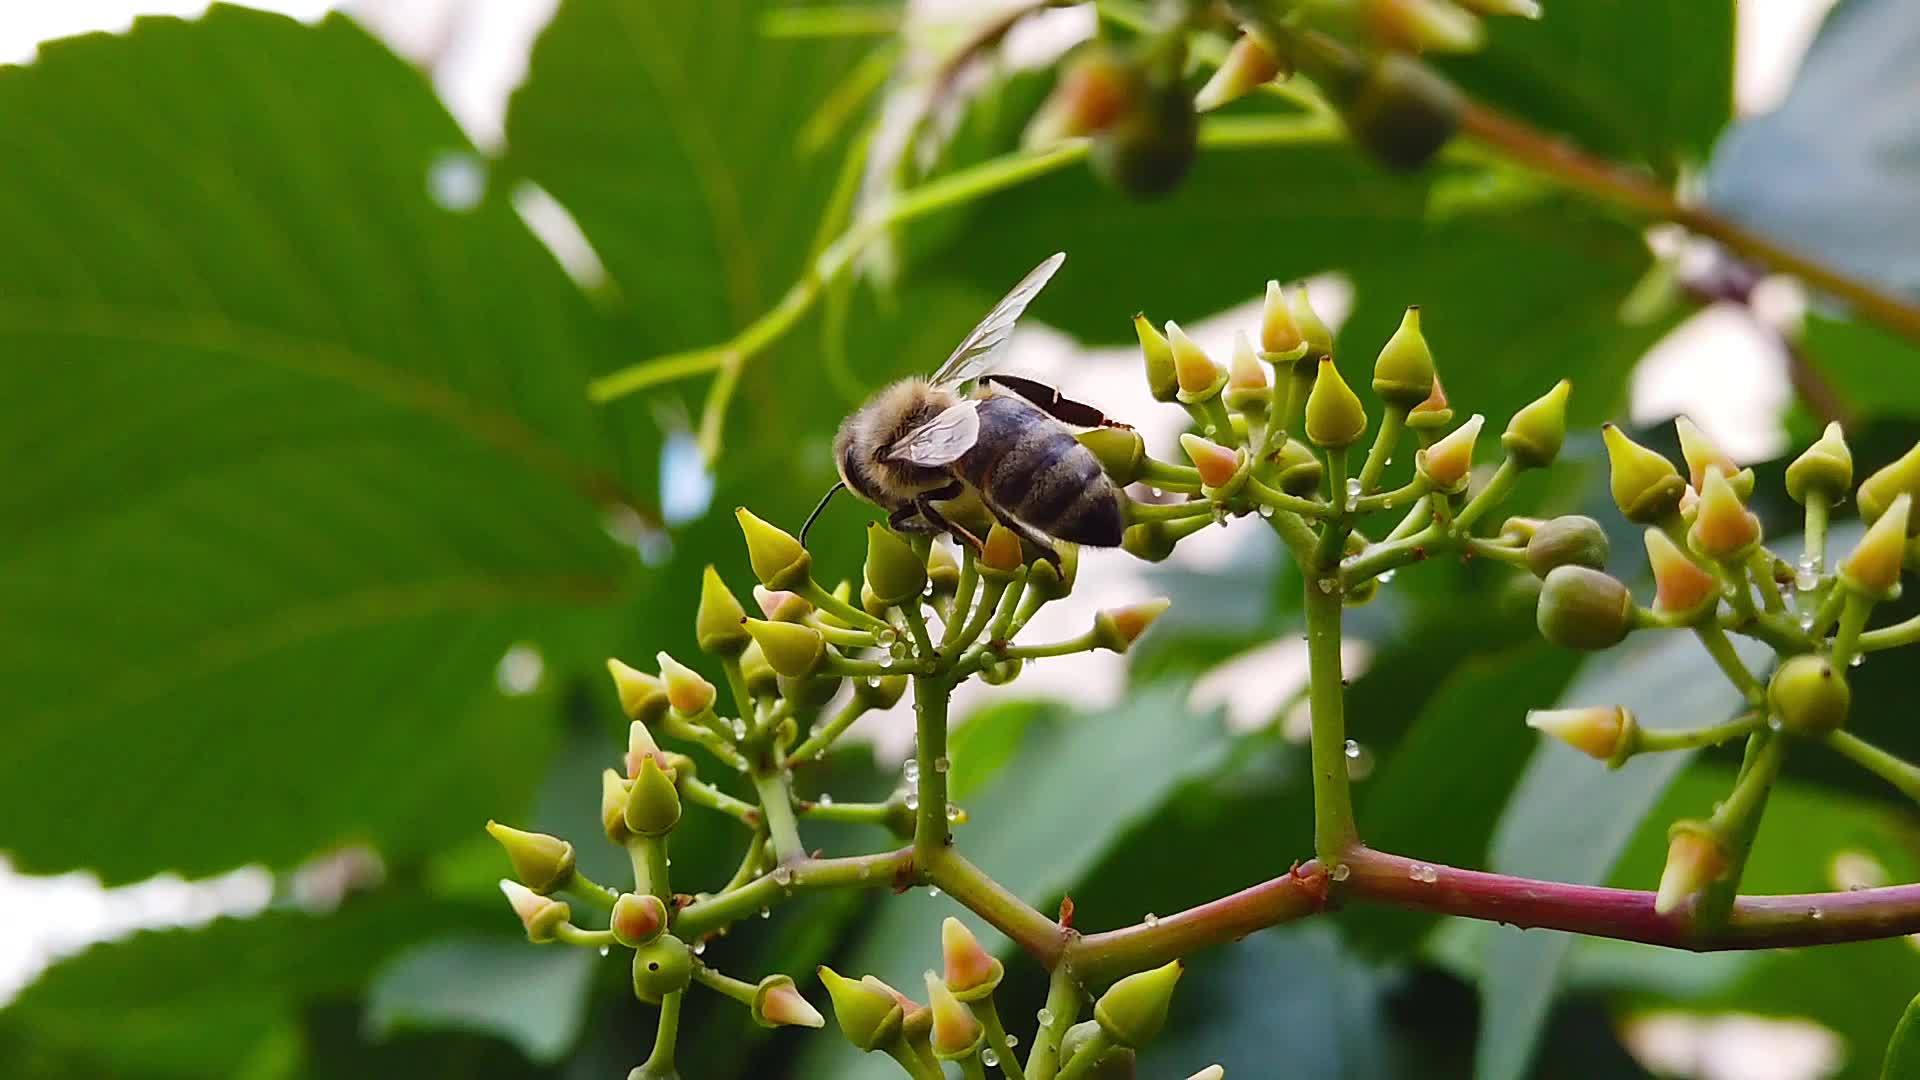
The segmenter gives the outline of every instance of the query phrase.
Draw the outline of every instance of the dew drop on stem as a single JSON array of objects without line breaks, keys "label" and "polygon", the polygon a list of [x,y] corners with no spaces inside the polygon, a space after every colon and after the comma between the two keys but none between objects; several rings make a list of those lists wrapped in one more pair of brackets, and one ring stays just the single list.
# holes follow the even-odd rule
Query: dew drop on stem
[{"label": "dew drop on stem", "polygon": [[1360,498],[1362,487],[1360,480],[1356,477],[1346,479],[1345,488],[1345,492],[1349,500]]},{"label": "dew drop on stem", "polygon": [[1039,1026],[1044,1028],[1050,1026],[1054,1019],[1053,1015],[1049,1009],[1042,1007],[1036,1014],[1036,1019]]},{"label": "dew drop on stem", "polygon": [[983,1065],[990,1068],[997,1066],[999,1062],[998,1054],[991,1048],[984,1048],[980,1054],[980,1060]]},{"label": "dew drop on stem", "polygon": [[822,792],[816,801],[818,805],[825,807],[829,807],[835,804],[833,797],[830,793]]}]

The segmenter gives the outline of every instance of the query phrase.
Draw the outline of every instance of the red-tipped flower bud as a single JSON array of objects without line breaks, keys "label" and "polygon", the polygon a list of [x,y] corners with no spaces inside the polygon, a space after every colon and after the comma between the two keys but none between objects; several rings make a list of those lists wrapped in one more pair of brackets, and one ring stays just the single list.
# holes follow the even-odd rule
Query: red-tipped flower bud
[{"label": "red-tipped flower bud", "polygon": [[983,550],[978,563],[981,569],[1005,575],[1016,571],[1024,564],[1024,555],[1019,538],[1010,530],[996,523],[991,529],[983,545]]},{"label": "red-tipped flower bud", "polygon": [[624,823],[631,833],[645,837],[659,837],[667,834],[676,826],[681,814],[681,803],[673,776],[664,769],[654,756],[641,758],[639,770],[631,781],[623,814]]},{"label": "red-tipped flower bud", "polygon": [[1202,402],[1217,395],[1227,383],[1227,375],[1176,323],[1169,321],[1166,325],[1166,335],[1174,362],[1178,389],[1176,395],[1179,401],[1190,404]]},{"label": "red-tipped flower bud", "polygon": [[664,768],[669,764],[668,757],[653,738],[647,725],[638,721],[630,722],[627,748],[623,763],[626,777],[630,779],[638,774],[643,758],[652,757]]},{"label": "red-tipped flower bud", "polygon": [[685,716],[696,716],[710,708],[718,695],[713,684],[693,670],[680,663],[665,652],[657,655],[668,700],[674,711]]},{"label": "red-tipped flower bud", "polygon": [[1675,418],[1675,427],[1679,438],[1683,459],[1687,463],[1690,486],[1703,492],[1707,470],[1717,470],[1730,479],[1741,470],[1690,418],[1683,415]]},{"label": "red-tipped flower bud", "polygon": [[518,882],[502,879],[499,886],[516,915],[521,921],[530,941],[536,943],[545,943],[554,940],[557,928],[571,918],[569,905],[538,894]]},{"label": "red-tipped flower bud", "polygon": [[752,593],[765,619],[782,622],[799,622],[813,611],[813,605],[797,594],[789,591],[768,589],[762,585],[756,585]]},{"label": "red-tipped flower bud", "polygon": [[[1430,394],[1409,412],[1406,422],[1408,428],[1417,432],[1432,432],[1444,430],[1451,421],[1453,414],[1440,380],[1436,374]],[[1503,445],[1507,439],[1503,435]]]},{"label": "red-tipped flower bud", "polygon": [[1685,553],[1661,529],[1648,528],[1644,537],[1647,554],[1656,585],[1654,610],[1664,616],[1690,622],[1712,611],[1717,605],[1719,592],[1715,578]]},{"label": "red-tipped flower bud", "polygon": [[1484,416],[1476,414],[1457,429],[1427,448],[1416,452],[1415,467],[1435,491],[1451,494],[1464,491],[1468,483],[1476,441],[1484,423]]},{"label": "red-tipped flower bud", "polygon": [[1293,362],[1301,358],[1307,351],[1307,344],[1289,309],[1288,300],[1277,281],[1268,280],[1266,288],[1259,334],[1263,359],[1276,364]]},{"label": "red-tipped flower bud", "polygon": [[575,851],[569,842],[550,835],[523,831],[489,820],[485,829],[506,850],[518,880],[535,893],[547,894],[564,885],[571,879],[575,868]]},{"label": "red-tipped flower bud", "polygon": [[1170,607],[1171,601],[1163,597],[1097,613],[1095,617],[1095,631],[1100,647],[1122,654]]},{"label": "red-tipped flower bud", "polygon": [[1729,479],[1715,467],[1704,471],[1704,482],[1688,537],[1689,545],[1702,556],[1724,562],[1739,561],[1759,543],[1762,534],[1759,518],[1747,509],[1731,486]]},{"label": "red-tipped flower bud", "polygon": [[753,1020],[764,1027],[794,1026],[816,1029],[823,1027],[825,1018],[798,991],[792,978],[779,974],[767,976],[759,983],[750,1009]]},{"label": "red-tipped flower bud", "polygon": [[1266,371],[1259,361],[1252,344],[1243,331],[1237,331],[1224,399],[1229,407],[1239,412],[1257,416],[1264,415],[1270,402],[1269,387]]},{"label": "red-tipped flower bud", "polygon": [[947,987],[964,1002],[976,1001],[992,993],[1002,980],[1004,971],[1001,961],[986,952],[970,929],[951,915],[943,921],[941,931],[943,970],[943,979]]},{"label": "red-tipped flower bud", "polygon": [[1869,529],[1858,545],[1839,566],[1840,581],[1858,594],[1877,601],[1889,598],[1897,585],[1905,556],[1906,540],[1911,521],[1913,496],[1903,492],[1893,500],[1890,507]]},{"label": "red-tipped flower bud", "polygon": [[1180,436],[1181,445],[1200,473],[1203,485],[1209,488],[1222,488],[1232,481],[1240,469],[1242,460],[1238,451],[1191,433],[1185,433]]},{"label": "red-tipped flower bud", "polygon": [[968,1008],[958,1000],[944,982],[933,971],[927,971],[925,977],[932,1017],[930,1040],[935,1055],[942,1060],[955,1060],[977,1052],[984,1038],[984,1027]]},{"label": "red-tipped flower bud", "polygon": [[1194,98],[1196,111],[1207,112],[1228,104],[1282,74],[1284,67],[1282,60],[1273,48],[1252,33],[1244,33],[1231,47],[1221,65]]},{"label": "red-tipped flower bud", "polygon": [[1044,147],[1066,139],[1095,134],[1109,129],[1128,111],[1135,108],[1145,91],[1140,71],[1112,50],[1096,45],[1082,52],[1065,66],[1055,90],[1036,112],[1023,135],[1023,143],[1030,147]]},{"label": "red-tipped flower bud", "polygon": [[616,899],[610,918],[610,928],[617,942],[630,948],[636,948],[656,939],[665,930],[668,915],[665,905],[658,897],[647,893],[624,893]]},{"label": "red-tipped flower bud", "polygon": [[1712,827],[1706,823],[1692,820],[1674,822],[1669,831],[1669,851],[1653,907],[1657,914],[1666,915],[1677,911],[1693,896],[1719,879],[1726,870],[1728,858],[1724,843]]}]

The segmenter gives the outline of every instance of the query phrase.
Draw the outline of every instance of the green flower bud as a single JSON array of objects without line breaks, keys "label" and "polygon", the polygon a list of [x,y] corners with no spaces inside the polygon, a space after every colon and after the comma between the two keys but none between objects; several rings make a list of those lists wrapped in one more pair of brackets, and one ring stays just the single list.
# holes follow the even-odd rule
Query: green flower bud
[{"label": "green flower bud", "polygon": [[1323,448],[1338,449],[1350,446],[1357,442],[1366,431],[1367,419],[1362,403],[1342,377],[1330,356],[1322,356],[1318,364],[1317,374],[1305,406],[1305,430],[1310,441]]},{"label": "green flower bud", "polygon": [[1725,843],[1709,823],[1693,820],[1682,820],[1674,823],[1669,830],[1669,851],[1654,903],[1655,914],[1666,915],[1675,912],[1689,899],[1719,879],[1726,871],[1728,859]]},{"label": "green flower bud", "polygon": [[997,575],[1004,578],[1018,571],[1025,561],[1024,551],[1018,536],[1008,529],[996,523],[989,531],[977,564],[982,573],[990,577]]},{"label": "green flower bud", "polygon": [[841,676],[829,675],[819,675],[803,678],[793,678],[781,675],[776,678],[781,697],[792,703],[796,709],[811,710],[823,707],[837,694],[843,681]]},{"label": "green flower bud", "polygon": [[743,507],[736,509],[736,516],[746,540],[751,565],[756,577],[770,590],[794,590],[806,585],[810,578],[811,556],[795,537],[761,519]]},{"label": "green flower bud", "polygon": [[1549,642],[1566,648],[1594,650],[1610,647],[1623,639],[1631,628],[1633,603],[1627,588],[1616,579],[1602,572],[1582,566],[1565,565],[1553,569],[1544,580],[1536,614],[1537,627]]},{"label": "green flower bud", "polygon": [[776,673],[769,663],[763,651],[757,642],[751,642],[741,655],[740,661],[742,674],[749,694],[757,698],[777,695],[778,689]]},{"label": "green flower bud", "polygon": [[602,772],[602,790],[601,819],[604,831],[609,841],[617,846],[624,846],[630,835],[625,824],[625,809],[631,784],[610,767]]},{"label": "green flower bud", "polygon": [[1719,589],[1714,577],[1680,549],[1664,532],[1655,527],[1645,531],[1644,542],[1656,585],[1654,611],[1687,624],[1704,617],[1718,607]]},{"label": "green flower bud", "polygon": [[854,685],[855,696],[865,708],[875,710],[889,709],[902,698],[908,686],[909,680],[905,675],[892,675],[875,678],[855,680]]},{"label": "green flower bud", "polygon": [[1578,515],[1565,515],[1540,523],[1533,528],[1526,544],[1526,559],[1529,568],[1535,576],[1543,578],[1554,568],[1563,565],[1578,565],[1602,570],[1611,551],[1606,532],[1599,523],[1590,518]]},{"label": "green flower bud", "polygon": [[999,686],[1011,683],[1023,670],[1023,661],[1019,658],[998,660],[980,671],[980,679],[989,686]]},{"label": "green flower bud", "polygon": [[1046,601],[1058,600],[1068,595],[1073,589],[1077,576],[1079,545],[1055,540],[1054,545],[1060,561],[1057,567],[1051,562],[1044,560],[1036,561],[1029,570],[1028,591]]},{"label": "green flower bud", "polygon": [[554,940],[558,927],[570,919],[570,905],[538,894],[517,882],[503,879],[498,884],[516,915],[522,923],[529,940],[534,943],[546,943]]},{"label": "green flower bud", "polygon": [[868,552],[865,568],[867,583],[878,598],[889,606],[904,604],[917,599],[924,591],[928,580],[926,564],[907,542],[887,528],[875,523],[868,526]]},{"label": "green flower bud", "polygon": [[954,1060],[972,1055],[980,1049],[984,1039],[984,1027],[968,1008],[958,1000],[942,980],[933,971],[926,971],[925,978],[932,1018],[930,1034],[931,1047],[939,1060]]},{"label": "green flower bud", "polygon": [[1312,306],[1307,287],[1303,284],[1294,288],[1289,299],[1289,315],[1307,349],[1300,359],[1300,363],[1316,363],[1318,357],[1331,354],[1333,347],[1333,334]]},{"label": "green flower bud", "polygon": [[1382,401],[1409,409],[1424,402],[1432,392],[1435,374],[1432,354],[1420,327],[1420,307],[1416,305],[1407,307],[1400,325],[1379,353],[1373,371],[1372,386],[1375,393]]},{"label": "green flower bud", "polygon": [[1095,615],[1095,631],[1101,647],[1117,653],[1124,653],[1171,604],[1171,599],[1160,597],[1115,609],[1100,611]]},{"label": "green flower bud", "polygon": [[815,610],[810,602],[793,592],[767,589],[764,585],[756,585],[752,591],[757,604],[766,619],[782,622],[798,622],[803,620]]},{"label": "green flower bud", "polygon": [[1475,414],[1465,424],[1428,447],[1415,452],[1415,471],[1426,478],[1433,490],[1447,494],[1457,494],[1465,491],[1468,485],[1477,437],[1484,423],[1483,415]]},{"label": "green flower bud", "polygon": [[1205,514],[1168,522],[1160,521],[1144,522],[1125,528],[1121,548],[1137,558],[1151,562],[1159,562],[1170,556],[1179,541],[1213,523],[1213,519]]},{"label": "green flower bud", "polygon": [[1239,477],[1244,475],[1244,461],[1238,451],[1191,433],[1183,433],[1180,437],[1181,446],[1199,473],[1204,488],[1218,492],[1228,488]]},{"label": "green flower bud", "polygon": [[1483,42],[1483,29],[1475,17],[1450,0],[1371,0],[1364,9],[1365,28],[1377,40],[1389,48],[1409,53],[1463,53],[1477,50]]},{"label": "green flower bud", "polygon": [[682,940],[670,933],[664,933],[636,949],[632,969],[635,994],[641,1001],[657,1005],[667,994],[685,990],[692,980],[692,952]]},{"label": "green flower bud", "polygon": [[1427,163],[1451,137],[1457,126],[1463,100],[1457,88],[1418,60],[1396,53],[1386,53],[1377,58],[1357,79],[1328,86],[1355,141],[1388,167],[1408,171]]},{"label": "green flower bud", "polygon": [[957,592],[960,576],[960,566],[949,546],[935,542],[930,548],[926,564],[927,576],[935,595],[950,596]]},{"label": "green flower bud", "polygon": [[1163,402],[1174,402],[1179,388],[1177,370],[1170,342],[1152,325],[1144,313],[1134,315],[1133,322],[1145,361],[1147,380],[1150,392],[1154,399]]},{"label": "green flower bud", "polygon": [[[1135,1080],[1135,1052],[1130,1048],[1112,1045],[1109,1041],[1108,1047],[1088,1071],[1083,1074],[1087,1080]],[[1059,1061],[1071,1062],[1094,1036],[1101,1033],[1100,1025],[1095,1020],[1088,1020],[1071,1026],[1062,1038]]]},{"label": "green flower bud", "polygon": [[1290,437],[1272,457],[1274,478],[1278,488],[1287,493],[1303,498],[1320,492],[1325,468],[1319,459],[1307,445]]},{"label": "green flower bud", "polygon": [[1891,597],[1897,585],[1905,556],[1906,538],[1912,513],[1913,496],[1903,492],[1894,499],[1890,507],[1868,530],[1858,545],[1839,566],[1840,581],[1848,588],[1864,597],[1877,601]]},{"label": "green flower bud", "polygon": [[1704,557],[1724,562],[1739,561],[1752,551],[1761,539],[1761,527],[1758,517],[1746,509],[1725,475],[1717,469],[1707,469],[1704,474],[1705,478],[1688,538],[1689,545]]},{"label": "green flower bud", "polygon": [[1243,331],[1236,331],[1233,355],[1229,367],[1229,376],[1223,396],[1226,404],[1237,413],[1259,417],[1266,414],[1270,401],[1269,385],[1265,370],[1261,365],[1248,338]]},{"label": "green flower bud", "polygon": [[1689,484],[1697,491],[1704,491],[1706,472],[1714,469],[1729,478],[1741,470],[1690,418],[1683,415],[1675,418],[1675,426],[1684,460],[1688,467]]},{"label": "green flower bud", "polygon": [[[1857,499],[1862,518],[1872,525],[1887,512],[1898,495],[1905,493],[1920,499],[1920,443],[1897,460],[1871,475],[1859,487]],[[1910,515],[1907,530],[1909,536],[1920,536],[1920,515]]]},{"label": "green flower bud", "polygon": [[871,586],[863,582],[861,587],[860,604],[861,609],[874,617],[884,619],[893,606],[880,598],[878,594],[874,592]]},{"label": "green flower bud", "polygon": [[1095,136],[1090,163],[1096,175],[1136,199],[1153,199],[1170,193],[1185,176],[1197,155],[1198,119],[1190,93],[1176,81],[1158,85],[1149,84],[1137,106],[1122,113],[1113,125]]},{"label": "green flower bud", "polygon": [[1511,516],[1503,522],[1497,534],[1499,539],[1505,542],[1522,546],[1528,543],[1545,521],[1525,516]]},{"label": "green flower bud", "polygon": [[1226,105],[1279,76],[1291,67],[1273,47],[1252,33],[1244,33],[1229,49],[1227,55],[1215,73],[1195,96],[1194,105],[1198,112],[1208,112]]},{"label": "green flower bud", "polygon": [[1833,668],[1826,657],[1803,653],[1787,659],[1780,664],[1769,683],[1767,697],[1772,716],[1777,717],[1784,729],[1801,735],[1818,736],[1840,729],[1845,725],[1850,708],[1851,694],[1843,673]]},{"label": "green flower bud", "polygon": [[1092,452],[1114,484],[1123,487],[1138,480],[1143,470],[1146,457],[1144,440],[1138,432],[1129,428],[1099,427],[1077,434],[1078,441]]},{"label": "green flower bud", "polygon": [[617,898],[610,916],[610,928],[617,942],[629,948],[637,948],[658,938],[666,928],[668,916],[665,904],[657,897],[648,893],[624,893]]},{"label": "green flower bud", "polygon": [[817,970],[819,977],[827,990],[840,1028],[854,1046],[868,1052],[887,1046],[900,1034],[905,1010],[894,996],[865,982],[845,978],[822,964]]},{"label": "green flower bud", "polygon": [[1567,427],[1566,408],[1571,383],[1563,378],[1546,393],[1514,414],[1501,438],[1502,447],[1510,458],[1521,468],[1540,468],[1550,464],[1557,456],[1564,442]]},{"label": "green flower bud", "polygon": [[1289,310],[1288,300],[1277,281],[1269,280],[1266,287],[1260,330],[1260,346],[1263,359],[1276,365],[1297,362],[1307,351],[1307,342]]},{"label": "green flower bud", "polygon": [[487,832],[505,849],[517,878],[533,892],[545,895],[563,886],[572,878],[575,867],[574,847],[567,841],[545,834],[522,831],[490,820],[486,826]]},{"label": "green flower bud", "polygon": [[1219,395],[1228,381],[1228,376],[1176,323],[1169,321],[1166,325],[1166,334],[1175,364],[1177,383],[1176,400],[1188,404],[1198,404]]},{"label": "green flower bud", "polygon": [[1528,726],[1560,740],[1590,757],[1613,765],[1624,760],[1624,754],[1631,752],[1637,725],[1633,713],[1621,706],[1606,706],[1549,710],[1530,710],[1525,718]]},{"label": "green flower bud", "polygon": [[654,756],[641,758],[638,771],[631,781],[623,814],[624,823],[631,833],[644,837],[657,837],[666,835],[676,826],[681,814],[681,802],[673,777],[666,772]]},{"label": "green flower bud", "polygon": [[1406,422],[1407,427],[1417,433],[1442,432],[1451,422],[1453,415],[1440,380],[1436,374],[1430,394],[1409,412]]},{"label": "green flower bud", "polygon": [[1642,524],[1657,524],[1677,511],[1687,486],[1671,462],[1662,456],[1634,442],[1617,425],[1607,424],[1602,428],[1610,465],[1610,489],[1615,502],[1626,519]]},{"label": "green flower bud", "polygon": [[740,623],[745,617],[745,610],[727,587],[714,566],[710,564],[704,568],[702,590],[696,620],[696,642],[703,652],[724,656],[737,656],[750,640]]},{"label": "green flower bud", "polygon": [[826,658],[826,646],[822,634],[812,627],[796,623],[782,623],[748,619],[745,626],[775,672],[790,678],[803,678],[812,675],[820,669]]},{"label": "green flower bud", "polygon": [[666,714],[670,705],[665,685],[660,679],[637,670],[614,658],[609,658],[606,663],[616,688],[622,709],[631,720],[653,722]]},{"label": "green flower bud", "polygon": [[1785,474],[1785,486],[1789,496],[1797,502],[1804,504],[1811,493],[1820,493],[1830,502],[1838,502],[1852,485],[1853,467],[1851,453],[1839,423],[1833,422],[1827,425],[1821,437],[1789,465]]},{"label": "green flower bud", "polygon": [[764,1027],[794,1026],[816,1029],[824,1026],[824,1018],[798,991],[792,977],[776,974],[767,976],[758,984],[751,1007],[751,1014],[754,1021]]},{"label": "green flower bud", "polygon": [[1004,971],[1002,962],[986,952],[970,929],[950,915],[942,923],[941,932],[944,985],[962,1002],[975,1002],[990,995],[1003,979]]},{"label": "green flower bud", "polygon": [[669,703],[675,712],[685,716],[698,716],[713,705],[718,692],[711,682],[662,651],[657,657]]},{"label": "green flower bud", "polygon": [[1175,960],[1158,968],[1130,975],[1114,983],[1095,1003],[1094,1016],[1100,1027],[1113,1040],[1123,1046],[1138,1049],[1158,1034],[1164,1024],[1174,988],[1183,971],[1182,961]]}]

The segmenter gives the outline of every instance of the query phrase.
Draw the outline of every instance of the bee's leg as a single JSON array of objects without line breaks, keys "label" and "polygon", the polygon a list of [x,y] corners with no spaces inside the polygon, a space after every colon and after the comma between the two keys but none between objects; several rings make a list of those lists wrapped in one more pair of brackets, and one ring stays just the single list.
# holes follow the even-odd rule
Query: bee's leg
[{"label": "bee's leg", "polygon": [[962,526],[949,520],[933,505],[933,501],[955,498],[964,491],[964,487],[958,480],[939,488],[918,495],[912,506],[919,516],[935,527],[935,531],[945,530],[958,542],[969,546],[977,553],[984,549],[983,542]]},{"label": "bee's leg", "polygon": [[1059,569],[1061,565],[1060,556],[1047,536],[1033,529],[991,501],[983,500],[989,511],[998,522],[1040,552],[1042,558]]},{"label": "bee's leg", "polygon": [[896,532],[924,534],[941,532],[941,525],[924,514],[922,508],[916,503],[910,502],[890,512],[888,516],[888,527]]},{"label": "bee's leg", "polygon": [[993,373],[981,377],[980,381],[1002,387],[1025,398],[1064,423],[1080,427],[1112,427],[1131,430],[1131,426],[1108,418],[1097,407],[1062,396],[1057,389],[1037,381],[999,373]]}]

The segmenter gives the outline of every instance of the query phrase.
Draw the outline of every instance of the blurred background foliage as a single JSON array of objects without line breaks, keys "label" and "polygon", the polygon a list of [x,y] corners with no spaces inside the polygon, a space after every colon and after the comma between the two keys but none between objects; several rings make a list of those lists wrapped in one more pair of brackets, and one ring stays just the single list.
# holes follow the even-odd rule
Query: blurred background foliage
[{"label": "blurred background foliage", "polygon": [[[827,443],[853,392],[932,364],[1017,273],[1058,248],[1073,255],[1036,317],[1088,345],[1127,341],[1134,310],[1191,321],[1252,298],[1262,282],[1338,271],[1354,289],[1339,352],[1358,378],[1408,302],[1419,302],[1452,400],[1497,419],[1567,375],[1580,426],[1623,415],[1634,365],[1688,310],[1624,321],[1621,304],[1653,265],[1643,224],[1470,152],[1394,177],[1341,144],[1211,149],[1171,199],[1134,204],[1075,167],[901,229],[874,274],[745,367],[706,492],[689,456],[707,382],[678,382],[599,408],[585,382],[642,358],[722,341],[778,299],[816,251],[845,157],[879,110],[894,37],[788,38],[760,32],[769,1],[561,0],[510,107],[501,151],[476,152],[418,71],[345,16],[307,24],[238,7],[45,45],[31,65],[0,68],[0,517],[1,849],[22,872],[94,871],[107,884],[263,865],[281,882],[266,913],[103,943],[57,965],[0,1012],[0,1071],[10,1076],[613,1076],[644,1055],[651,1017],[592,955],[525,948],[492,886],[505,866],[478,828],[490,815],[572,835],[595,870],[594,775],[615,747],[618,712],[599,666],[605,655],[693,654],[691,615],[704,562],[748,584],[730,506],[795,523],[832,478]],[[1892,1022],[1920,982],[1920,951],[1906,940],[1768,955],[1695,956],[1385,911],[1352,910],[1194,958],[1170,1035],[1142,1060],[1153,1077],[1220,1059],[1235,1077],[1641,1076],[1621,1032],[1643,1010],[1744,1011],[1808,1019],[1836,1037],[1839,1076],[1872,1076]],[[1156,569],[1177,613],[1135,657],[1123,703],[1109,710],[1009,701],[976,712],[956,736],[969,856],[1043,910],[1071,892],[1084,927],[1185,907],[1280,872],[1311,848],[1305,750],[1276,722],[1232,736],[1185,688],[1221,661],[1297,633],[1297,581],[1255,538],[1232,567]],[[1521,710],[1558,699],[1626,702],[1652,724],[1683,724],[1728,706],[1702,652],[1665,640],[1584,662],[1540,644],[1506,578],[1469,565],[1407,573],[1351,622],[1373,657],[1350,691],[1350,724],[1378,765],[1358,791],[1363,831],[1380,845],[1437,860],[1577,881],[1648,885],[1658,874],[1662,823],[1726,788],[1723,754],[1638,760],[1616,775],[1529,737]],[[1731,2],[1549,3],[1542,21],[1500,20],[1484,52],[1447,65],[1474,94],[1702,196],[1720,211],[1910,296],[1919,286],[1920,12],[1901,0],[1842,0],[1780,110],[1733,122]],[[1857,855],[1896,881],[1919,873],[1912,807],[1853,772],[1795,761],[1748,870],[1754,892],[1830,890]],[[951,902],[917,893],[890,900],[816,896],[738,928],[708,958],[750,977],[826,962],[912,986]],[[1836,407],[1858,425],[1862,474],[1909,444],[1920,414],[1916,347],[1821,305],[1792,344],[1824,403],[1791,407],[1789,458]],[[832,1034],[767,1033],[707,996],[691,1004],[681,1066],[688,1077],[883,1076]],[[907,184],[1009,149],[1050,74],[993,71],[933,156],[900,164]],[[1866,735],[1913,756],[1910,676],[1894,661],[1858,673]],[[537,189],[571,212],[606,272],[576,283],[514,212]],[[1586,435],[1526,504],[1613,519]],[[385,873],[323,903],[289,886],[328,852],[377,851]],[[675,843],[677,880],[724,880],[729,855],[694,814]],[[856,746],[820,782],[849,797],[885,794],[894,769]],[[1008,1016],[1032,1017],[1042,980],[1016,961]],[[824,532],[823,563],[853,566],[852,515]],[[845,851],[874,837],[810,827],[809,842]],[[1636,572],[1638,539],[1620,531],[1616,573]]]}]

